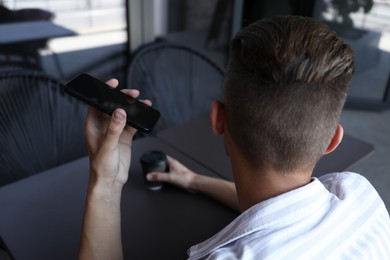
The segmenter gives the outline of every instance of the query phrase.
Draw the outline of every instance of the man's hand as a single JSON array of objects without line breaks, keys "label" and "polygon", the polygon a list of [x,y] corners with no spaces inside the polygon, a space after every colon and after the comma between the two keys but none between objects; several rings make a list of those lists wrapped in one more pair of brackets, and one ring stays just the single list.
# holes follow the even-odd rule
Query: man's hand
[{"label": "man's hand", "polygon": [[178,161],[167,155],[167,159],[169,167],[169,173],[155,172],[149,173],[147,176],[147,180],[151,181],[155,181],[166,182],[174,185],[184,189],[191,192],[197,192],[193,188],[195,178],[197,174],[190,170]]},{"label": "man's hand", "polygon": [[198,174],[190,170],[178,161],[169,156],[167,156],[169,168],[169,173],[157,172],[152,172],[147,175],[147,179],[150,181],[159,181],[172,184],[193,193],[198,193],[206,195],[216,200],[238,212],[240,211],[235,184],[232,182],[221,179]]},{"label": "man's hand", "polygon": [[[105,184],[123,185],[127,181],[131,158],[131,146],[132,140],[137,130],[126,125],[126,112],[122,109],[116,109],[111,117],[94,108],[89,107],[84,131],[87,141],[90,160],[91,174],[91,180],[101,182]],[[120,91],[134,98],[139,96],[139,90],[132,90],[126,89]],[[118,87],[118,80],[112,79],[107,82],[113,88]],[[144,103],[151,105],[151,101],[145,100]]]}]

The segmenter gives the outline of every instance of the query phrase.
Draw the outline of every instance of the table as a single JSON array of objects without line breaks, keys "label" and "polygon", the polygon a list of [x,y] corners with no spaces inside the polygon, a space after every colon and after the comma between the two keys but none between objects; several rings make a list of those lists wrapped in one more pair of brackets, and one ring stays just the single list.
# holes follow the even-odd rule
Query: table
[{"label": "table", "polygon": [[[155,138],[149,137],[135,140],[133,144],[132,164],[130,170],[129,179],[123,190],[122,201],[122,233],[125,259],[183,259],[187,257],[186,251],[190,246],[201,242],[216,233],[236,217],[237,213],[220,204],[202,196],[189,193],[178,188],[166,185],[160,191],[150,191],[144,186],[141,168],[138,162],[141,154],[147,150],[158,149],[175,157],[192,169],[210,176],[215,176],[213,173],[182,153]],[[0,234],[1,238],[15,259],[76,259],[82,223],[83,212],[89,171],[88,158],[83,158],[0,188]]]},{"label": "table", "polygon": [[[213,135],[210,123],[208,116],[203,116],[184,124],[169,128],[157,134],[158,138],[168,144],[185,154],[205,167],[209,169],[222,178],[229,180],[233,180],[233,176],[229,158],[224,151],[224,147],[222,137]],[[367,157],[374,151],[374,147],[370,144],[344,133],[343,140],[335,151],[323,157],[318,163],[313,173],[313,176],[319,176],[327,173],[347,170],[362,159]]]},{"label": "table", "polygon": [[27,41],[47,39],[76,35],[75,32],[53,23],[49,21],[30,21],[26,22],[20,22],[0,24],[0,44],[9,44]]},{"label": "table", "polygon": [[[54,38],[77,35],[75,32],[61,26],[55,24],[50,21],[30,21],[26,22],[20,22],[0,24],[0,52],[4,57],[6,67],[15,67],[13,66],[31,68],[42,70],[40,57],[38,50],[46,47],[47,40]],[[57,56],[53,53],[54,61],[61,75],[62,69]]]}]

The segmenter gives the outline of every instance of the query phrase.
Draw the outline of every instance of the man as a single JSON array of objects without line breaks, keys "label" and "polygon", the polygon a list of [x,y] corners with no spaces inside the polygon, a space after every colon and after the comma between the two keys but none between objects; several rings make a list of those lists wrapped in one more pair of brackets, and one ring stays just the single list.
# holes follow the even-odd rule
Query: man
[{"label": "man", "polygon": [[[389,215],[380,197],[364,177],[354,173],[334,173],[317,178],[310,177],[314,167],[323,154],[333,151],[342,140],[343,130],[338,121],[347,93],[347,88],[353,72],[353,52],[324,24],[309,18],[286,16],[258,21],[245,28],[232,39],[230,57],[225,78],[223,103],[216,101],[211,106],[210,114],[212,129],[215,134],[223,136],[226,151],[230,158],[234,177],[233,183],[196,174],[169,156],[170,173],[149,173],[149,180],[165,181],[193,192],[206,194],[241,212],[239,217],[213,237],[189,249],[190,259],[233,259],[390,259],[390,224]],[[89,147],[91,163],[91,174],[80,253],[81,258],[121,259],[122,255],[120,235],[120,204],[121,189],[126,181],[130,163],[131,141],[136,130],[124,125],[126,115],[122,109],[117,109],[111,118],[104,118],[97,111],[89,109],[85,131]],[[128,95],[137,96],[137,91],[127,90]]]}]

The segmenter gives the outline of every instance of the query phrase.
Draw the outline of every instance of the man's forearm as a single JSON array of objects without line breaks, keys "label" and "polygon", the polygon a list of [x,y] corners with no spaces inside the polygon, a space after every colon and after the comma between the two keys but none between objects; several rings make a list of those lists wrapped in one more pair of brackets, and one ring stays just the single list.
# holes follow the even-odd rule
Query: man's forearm
[{"label": "man's forearm", "polygon": [[208,196],[229,207],[238,212],[240,211],[236,189],[235,184],[232,182],[217,178],[210,177],[202,175],[196,175],[191,183],[189,189],[197,193],[203,194]]},{"label": "man's forearm", "polygon": [[120,211],[121,189],[122,189],[121,185],[109,185],[93,183],[90,183],[88,190],[84,217],[83,230],[81,237],[81,242],[79,254],[79,259],[123,259],[120,221],[121,215]]}]

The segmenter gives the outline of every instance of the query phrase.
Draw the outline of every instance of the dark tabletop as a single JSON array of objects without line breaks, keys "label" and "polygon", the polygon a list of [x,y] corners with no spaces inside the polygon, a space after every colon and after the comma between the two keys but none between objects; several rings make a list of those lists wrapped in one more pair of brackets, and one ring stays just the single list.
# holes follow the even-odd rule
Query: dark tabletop
[{"label": "dark tabletop", "polygon": [[[187,123],[171,128],[164,130],[157,135],[159,139],[170,145],[189,157],[213,171],[216,175],[229,180],[233,180],[232,170],[229,159],[224,151],[224,147],[222,137],[213,135],[208,116],[202,116]],[[352,166],[372,153],[374,149],[372,145],[344,133],[344,137],[338,148],[333,152],[323,157],[317,165],[314,171],[313,176],[319,176],[328,173],[348,170]]]},{"label": "dark tabletop", "polygon": [[[215,176],[213,172],[202,166],[182,153],[154,138],[145,138],[134,141],[133,146],[132,162],[128,182],[123,189],[122,200],[122,233],[125,259],[183,259],[187,257],[186,251],[192,245],[199,243],[213,235],[235,218],[237,213],[203,196],[191,194],[172,186],[166,185],[160,191],[150,191],[144,185],[139,160],[140,155],[147,150],[160,150],[175,157],[192,169],[210,176]],[[0,222],[0,235],[3,241],[15,259],[76,259],[80,236],[89,169],[87,157],[8,185],[0,188],[0,203],[1,207]]]}]

